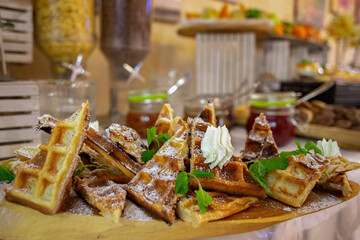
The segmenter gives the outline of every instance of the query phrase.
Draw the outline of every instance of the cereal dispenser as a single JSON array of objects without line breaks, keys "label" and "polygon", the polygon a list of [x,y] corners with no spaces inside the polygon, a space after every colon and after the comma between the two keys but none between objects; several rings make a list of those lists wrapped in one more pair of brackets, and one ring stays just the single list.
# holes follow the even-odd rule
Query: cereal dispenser
[{"label": "cereal dispenser", "polygon": [[52,63],[54,77],[65,79],[69,78],[69,71],[61,65],[61,62],[74,63],[80,54],[86,59],[95,46],[94,23],[94,0],[59,0],[55,1],[47,0],[39,0],[34,1],[35,19],[35,33],[37,44],[47,56],[51,59]]},{"label": "cereal dispenser", "polygon": [[110,70],[112,74],[111,99],[111,113],[113,116],[118,114],[117,100],[118,98],[117,94],[119,90],[126,91],[126,86],[125,81],[129,78],[129,73],[124,67],[124,63],[134,68],[142,63],[139,63],[144,59],[149,51],[150,45],[150,24],[151,0],[102,0],[102,6],[101,29],[101,49],[110,62]]}]

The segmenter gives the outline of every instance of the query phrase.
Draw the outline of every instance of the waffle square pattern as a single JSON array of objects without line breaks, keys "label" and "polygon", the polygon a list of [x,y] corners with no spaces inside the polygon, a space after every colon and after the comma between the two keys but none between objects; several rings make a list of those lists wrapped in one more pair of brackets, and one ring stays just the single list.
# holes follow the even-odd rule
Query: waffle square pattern
[{"label": "waffle square pattern", "polygon": [[51,135],[48,143],[39,146],[40,152],[26,164],[24,164],[18,167],[17,174],[12,186],[6,189],[6,200],[13,201],[31,207],[47,214],[53,214],[58,212],[65,199],[71,185],[71,178],[77,167],[80,159],[78,153],[82,146],[85,138],[85,132],[88,127],[89,121],[89,105],[87,101],[69,118],[58,122]]}]

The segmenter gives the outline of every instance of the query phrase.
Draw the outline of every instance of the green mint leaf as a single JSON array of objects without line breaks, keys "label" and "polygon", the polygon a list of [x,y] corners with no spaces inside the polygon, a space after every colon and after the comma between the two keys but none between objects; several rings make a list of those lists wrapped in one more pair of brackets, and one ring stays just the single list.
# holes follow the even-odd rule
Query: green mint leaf
[{"label": "green mint leaf", "polygon": [[315,145],[316,144],[311,141],[309,141],[304,145],[306,146],[304,146],[307,151],[314,150],[315,153],[322,155],[322,151]]},{"label": "green mint leaf", "polygon": [[148,146],[150,146],[151,142],[156,139],[156,128],[154,127],[150,128],[152,129],[147,129],[147,140]]},{"label": "green mint leaf", "polygon": [[258,174],[253,171],[249,170],[250,175],[259,183],[261,187],[263,187],[265,190],[266,194],[271,194],[271,191],[267,184],[267,183],[264,177],[260,177],[259,174]]},{"label": "green mint leaf", "polygon": [[157,137],[157,138],[159,142],[164,143],[170,139],[171,138],[169,134],[165,133],[161,133],[163,134],[159,134]]},{"label": "green mint leaf", "polygon": [[206,207],[207,207],[211,204],[213,199],[212,198],[207,192],[203,190],[201,186],[199,184],[199,190],[195,190],[196,196],[198,203],[198,205],[202,213],[205,213],[206,211]]},{"label": "green mint leaf", "polygon": [[152,150],[146,150],[142,152],[141,158],[144,163],[145,163],[152,159],[152,157],[156,154],[156,150],[154,149],[150,149]]},{"label": "green mint leaf", "polygon": [[295,143],[300,151],[304,150],[303,149],[301,146],[300,142],[298,141],[295,142]]},{"label": "green mint leaf", "polygon": [[186,194],[188,191],[188,186],[190,182],[189,181],[188,175],[185,171],[181,171],[183,172],[180,172],[176,180],[175,191],[176,194]]},{"label": "green mint leaf", "polygon": [[199,170],[194,170],[190,173],[192,174],[196,177],[207,177],[214,178],[214,174],[209,172],[203,172]]},{"label": "green mint leaf", "polygon": [[259,183],[265,190],[267,194],[271,193],[271,191],[267,185],[267,183],[264,177],[268,171],[274,170],[277,169],[282,170],[286,169],[289,163],[289,161],[286,156],[282,157],[281,155],[280,157],[267,159],[263,159],[259,161],[252,164],[249,169],[249,172],[254,179],[259,182]]},{"label": "green mint leaf", "polygon": [[85,168],[80,168],[82,169],[78,169],[74,172],[73,176],[75,176],[79,175],[83,172]]},{"label": "green mint leaf", "polygon": [[0,166],[0,181],[4,181],[5,180],[10,181],[10,182],[14,180],[15,176],[12,174],[8,168],[8,162],[13,161],[11,160],[8,161],[4,163]]}]

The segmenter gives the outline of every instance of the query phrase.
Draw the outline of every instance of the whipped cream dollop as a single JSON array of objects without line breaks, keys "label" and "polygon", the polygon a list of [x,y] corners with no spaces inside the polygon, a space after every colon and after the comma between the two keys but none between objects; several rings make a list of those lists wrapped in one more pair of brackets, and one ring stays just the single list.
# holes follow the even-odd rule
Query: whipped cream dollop
[{"label": "whipped cream dollop", "polygon": [[213,126],[208,127],[201,144],[201,149],[203,153],[203,157],[206,157],[205,163],[209,163],[211,169],[217,166],[221,168],[227,164],[230,160],[233,154],[234,150],[233,146],[231,144],[231,138],[230,134],[228,130],[225,126],[217,128]]},{"label": "whipped cream dollop", "polygon": [[331,139],[327,141],[323,138],[322,140],[317,141],[317,147],[322,151],[323,155],[324,156],[328,157],[333,156],[338,157],[336,156],[341,156],[340,150],[338,145],[337,142],[338,141],[332,141]]}]

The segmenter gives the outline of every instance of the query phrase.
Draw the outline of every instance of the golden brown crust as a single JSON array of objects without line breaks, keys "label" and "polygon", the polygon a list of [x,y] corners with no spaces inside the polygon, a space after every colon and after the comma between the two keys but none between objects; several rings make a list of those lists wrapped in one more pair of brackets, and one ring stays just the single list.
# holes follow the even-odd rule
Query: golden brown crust
[{"label": "golden brown crust", "polygon": [[299,207],[302,205],[320,177],[329,165],[329,159],[317,154],[308,154],[306,155],[288,156],[289,164],[285,170],[271,170],[264,176],[271,191],[269,196],[294,207]]},{"label": "golden brown crust", "polygon": [[260,204],[259,200],[254,197],[242,197],[228,196],[227,194],[216,192],[209,192],[208,194],[212,197],[213,201],[207,208],[207,210],[204,214],[200,211],[196,197],[194,194],[188,194],[180,199],[177,205],[176,212],[181,219],[186,222],[191,222],[194,227],[197,227],[201,224],[207,222],[221,219],[227,217],[245,210],[253,206],[259,206]]},{"label": "golden brown crust", "polygon": [[184,161],[188,156],[188,146],[187,142],[189,131],[187,124],[184,121],[182,128],[177,131],[159,150],[150,161],[147,162],[142,169],[128,184],[128,196],[144,207],[157,215],[166,221],[172,224],[175,220],[175,207],[179,196],[175,192],[175,187],[176,179],[180,171],[184,171],[185,169]]},{"label": "golden brown crust", "polygon": [[265,116],[262,112],[255,120],[252,129],[249,134],[246,141],[244,149],[241,156],[244,161],[258,161],[262,159],[272,158],[279,156],[279,152],[276,144],[271,130],[266,120]]},{"label": "golden brown crust", "polygon": [[[216,123],[215,120],[215,113],[214,108],[211,102],[209,102],[199,116],[191,120],[191,147],[190,170],[198,170],[206,172],[212,172],[216,178],[209,178],[207,177],[199,178],[201,185],[204,189],[212,190],[237,195],[246,195],[255,196],[263,198],[266,198],[266,194],[263,188],[256,184],[246,181],[246,180],[251,178],[248,172],[247,166],[242,162],[241,158],[233,156],[229,163],[221,169],[217,167],[210,169],[209,164],[204,163],[205,159],[202,154],[201,145],[202,140],[208,127]],[[191,183],[194,187],[197,183],[192,180]]]},{"label": "golden brown crust", "polygon": [[122,212],[125,206],[126,192],[123,188],[126,186],[122,184],[127,183],[127,178],[123,175],[108,169],[99,169],[91,172],[84,172],[74,178],[74,187],[77,192],[84,197],[87,202],[91,205],[99,209],[101,214],[107,218],[115,222],[119,222]]},{"label": "golden brown crust", "polygon": [[[87,128],[86,135],[85,144],[90,147],[101,155],[107,165],[116,169],[123,171],[126,176],[128,176],[129,180],[141,169],[141,165],[133,160],[121,149],[113,142],[109,139],[96,131],[92,128]],[[45,131],[46,132],[50,133],[56,124],[58,120],[51,116],[46,114],[39,118],[38,117],[38,121],[37,128]]]},{"label": "golden brown crust", "polygon": [[141,158],[142,152],[146,150],[147,150],[147,148],[144,143],[143,143],[139,134],[133,129],[124,125],[115,124],[111,124],[109,128],[107,129],[106,130],[107,137],[116,144],[125,152],[136,160],[139,164],[144,164]]},{"label": "golden brown crust", "polygon": [[17,169],[17,174],[13,182],[12,188],[6,189],[6,199],[12,201],[31,207],[47,214],[54,214],[59,210],[65,199],[72,176],[76,169],[80,158],[78,154],[83,144],[85,137],[85,132],[89,124],[89,105],[87,101],[68,119],[58,121],[50,137],[49,143],[43,144],[39,146],[40,152],[26,164],[20,165]]}]

